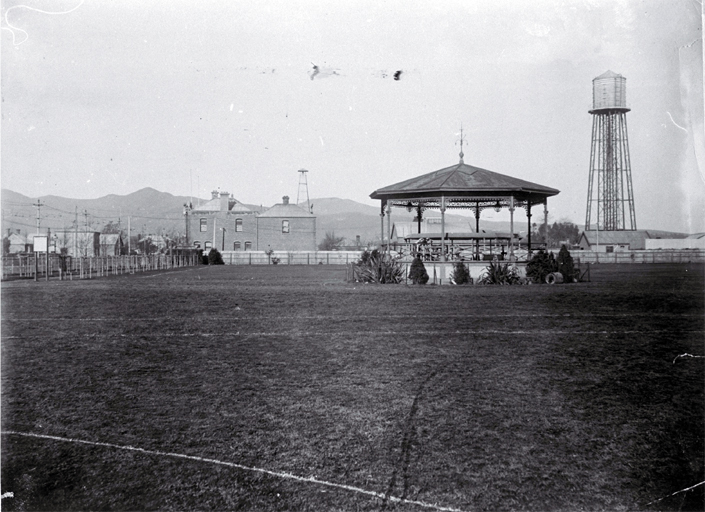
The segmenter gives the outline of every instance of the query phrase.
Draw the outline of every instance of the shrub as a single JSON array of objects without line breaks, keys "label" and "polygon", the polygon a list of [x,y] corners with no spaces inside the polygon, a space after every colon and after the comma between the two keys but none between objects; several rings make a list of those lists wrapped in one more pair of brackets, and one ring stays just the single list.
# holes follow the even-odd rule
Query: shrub
[{"label": "shrub", "polygon": [[224,263],[221,253],[216,249],[212,248],[208,254],[208,264],[211,265],[223,265]]},{"label": "shrub", "polygon": [[564,279],[564,283],[570,283],[574,282],[575,272],[574,266],[573,259],[570,253],[565,245],[562,245],[560,250],[556,261],[557,265],[557,270],[562,274]]},{"label": "shrub", "polygon": [[515,267],[507,263],[503,264],[492,262],[486,269],[486,274],[481,278],[480,284],[505,285],[519,284],[521,280]]},{"label": "shrub", "polygon": [[417,255],[412,262],[409,272],[409,277],[412,281],[413,284],[425,284],[429,281],[429,276],[425,268],[423,261]]},{"label": "shrub", "polygon": [[459,285],[464,284],[471,282],[470,274],[466,266],[460,261],[454,263],[454,268],[452,273],[451,278],[454,283]]},{"label": "shrub", "polygon": [[374,250],[370,253],[366,250],[362,255],[360,261],[356,264],[357,270],[357,280],[361,282],[377,283],[382,284],[399,284],[404,278],[404,271],[400,262],[396,259],[387,254],[383,254],[376,250]]},{"label": "shrub", "polygon": [[374,249],[371,251],[365,250],[361,255],[361,256],[360,260],[356,263],[359,265],[367,265],[371,257],[375,257],[376,258],[380,256],[380,252],[376,249]]},{"label": "shrub", "polygon": [[539,250],[532,258],[527,265],[525,274],[535,282],[540,283],[544,283],[547,275],[559,270],[558,265],[554,258],[553,253],[547,253],[543,250]]}]

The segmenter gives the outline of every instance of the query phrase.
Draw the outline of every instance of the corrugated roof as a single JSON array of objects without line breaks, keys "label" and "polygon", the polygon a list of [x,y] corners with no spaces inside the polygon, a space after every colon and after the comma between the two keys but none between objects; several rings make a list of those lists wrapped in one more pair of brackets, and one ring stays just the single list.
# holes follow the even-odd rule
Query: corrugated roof
[{"label": "corrugated roof", "polygon": [[288,204],[278,203],[259,215],[260,218],[271,218],[275,217],[280,218],[315,218],[315,216],[294,204]]},{"label": "corrugated roof", "polygon": [[607,231],[585,230],[581,236],[585,237],[590,245],[595,245],[599,242],[600,245],[613,244],[629,245],[631,249],[641,250],[645,248],[645,239],[682,239],[687,237],[687,234],[656,230],[636,230],[614,231]]},{"label": "corrugated roof", "polygon": [[546,197],[558,194],[559,190],[466,164],[461,162],[455,165],[429,173],[378,189],[369,196],[373,199],[381,199],[399,197],[412,197],[416,195],[427,197],[444,195],[449,196],[469,196],[475,194],[485,195],[492,194],[498,195],[507,193],[536,194]]},{"label": "corrugated roof", "polygon": [[589,230],[582,233],[591,245],[595,245],[599,242],[600,245],[609,244],[628,244],[632,246],[644,246],[644,240],[649,237],[647,232],[643,230],[627,231],[603,231]]}]

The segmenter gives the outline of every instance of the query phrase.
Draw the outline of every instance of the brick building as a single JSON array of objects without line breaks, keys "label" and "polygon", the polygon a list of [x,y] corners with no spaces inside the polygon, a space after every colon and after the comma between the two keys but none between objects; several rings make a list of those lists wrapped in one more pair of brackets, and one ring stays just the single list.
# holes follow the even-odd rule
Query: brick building
[{"label": "brick building", "polygon": [[289,203],[289,196],[283,196],[283,202],[275,205],[256,217],[256,249],[264,251],[270,250],[279,251],[316,251],[316,218],[313,214],[298,206]]},{"label": "brick building", "polygon": [[227,192],[214,190],[210,201],[189,210],[188,220],[189,224],[189,241],[192,246],[201,248],[207,251],[214,247],[220,251],[237,250],[254,250],[256,246],[256,223],[255,218],[257,213],[240,202]]}]

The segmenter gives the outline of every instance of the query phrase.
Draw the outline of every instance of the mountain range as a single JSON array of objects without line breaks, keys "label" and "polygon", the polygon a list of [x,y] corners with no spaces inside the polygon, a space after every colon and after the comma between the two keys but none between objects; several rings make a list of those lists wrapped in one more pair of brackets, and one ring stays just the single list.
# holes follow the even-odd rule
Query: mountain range
[{"label": "mountain range", "polygon": [[[175,234],[184,232],[183,206],[193,199],[187,196],[176,196],[147,187],[127,195],[109,195],[95,199],[75,199],[49,195],[36,198],[31,198],[7,189],[2,189],[0,198],[2,207],[2,233],[6,234],[8,229],[19,230],[23,234],[36,233],[38,212],[41,231],[72,228],[77,221],[79,227],[101,231],[109,222],[118,225],[125,233],[128,228],[128,218],[132,235],[145,234]],[[372,243],[379,240],[380,228],[379,206],[366,205],[349,199],[331,198],[315,198],[310,200],[317,219],[317,238],[320,243],[328,232],[345,238],[345,245],[353,245],[358,235],[363,244]],[[446,214],[446,223],[474,230],[474,218],[455,214]],[[497,231],[509,231],[509,222],[481,221],[481,229]],[[413,215],[403,210],[394,209],[392,217],[394,222],[412,222]],[[263,205],[244,204],[249,208],[259,211],[266,209]],[[426,211],[425,217],[440,217],[440,212]],[[515,231],[521,229],[515,225]]]}]

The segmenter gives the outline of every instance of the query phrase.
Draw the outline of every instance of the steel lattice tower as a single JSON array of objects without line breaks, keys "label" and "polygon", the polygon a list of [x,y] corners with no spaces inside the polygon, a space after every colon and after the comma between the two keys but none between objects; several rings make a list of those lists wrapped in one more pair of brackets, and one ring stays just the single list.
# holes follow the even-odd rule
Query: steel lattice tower
[{"label": "steel lattice tower", "polygon": [[[636,222],[627,131],[626,113],[630,111],[626,106],[626,78],[610,70],[593,80],[593,108],[589,112],[593,117],[592,140],[585,229],[589,230],[593,221],[599,230],[612,231],[637,230]],[[596,218],[592,218],[594,206]]]},{"label": "steel lattice tower", "polygon": [[298,171],[300,174],[297,195],[297,199],[296,204],[300,205],[305,195],[306,207],[306,211],[311,213],[311,206],[309,196],[307,178],[307,174],[309,171],[305,169],[301,169]]}]

